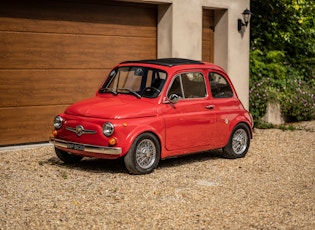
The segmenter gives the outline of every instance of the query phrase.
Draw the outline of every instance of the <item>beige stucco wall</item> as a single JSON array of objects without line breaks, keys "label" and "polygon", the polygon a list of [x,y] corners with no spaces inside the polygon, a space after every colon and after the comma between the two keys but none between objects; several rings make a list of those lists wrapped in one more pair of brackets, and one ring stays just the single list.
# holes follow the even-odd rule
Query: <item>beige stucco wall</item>
[{"label": "beige stucco wall", "polygon": [[237,29],[237,20],[242,17],[241,13],[247,8],[250,9],[249,0],[160,0],[132,0],[139,2],[159,4],[158,21],[158,58],[169,57],[177,57],[201,60],[202,56],[202,8],[215,10],[214,56],[214,63],[219,65],[225,69],[233,82],[239,97],[247,109],[249,105],[249,97],[248,93],[249,85],[249,28],[246,28],[241,34]]}]

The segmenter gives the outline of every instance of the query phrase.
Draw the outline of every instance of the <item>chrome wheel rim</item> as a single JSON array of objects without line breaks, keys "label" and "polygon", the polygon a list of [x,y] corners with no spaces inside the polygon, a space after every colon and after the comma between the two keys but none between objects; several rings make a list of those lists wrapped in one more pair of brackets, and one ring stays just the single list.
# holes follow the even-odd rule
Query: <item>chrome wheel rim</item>
[{"label": "chrome wheel rim", "polygon": [[235,154],[239,155],[244,153],[246,151],[248,142],[248,136],[245,130],[241,129],[237,129],[233,135],[232,140],[232,148]]},{"label": "chrome wheel rim", "polygon": [[150,168],[154,163],[156,160],[156,148],[154,142],[148,139],[144,139],[137,145],[136,154],[136,159],[137,163],[141,168],[146,169]]}]

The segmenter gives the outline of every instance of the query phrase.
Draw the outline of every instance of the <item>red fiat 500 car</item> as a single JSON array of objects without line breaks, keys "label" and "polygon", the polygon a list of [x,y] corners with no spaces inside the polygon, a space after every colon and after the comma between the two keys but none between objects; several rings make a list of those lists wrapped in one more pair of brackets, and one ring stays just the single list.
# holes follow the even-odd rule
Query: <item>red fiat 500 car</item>
[{"label": "red fiat 500 car", "polygon": [[160,159],[209,150],[222,148],[224,156],[228,158],[237,158],[244,157],[248,151],[252,134],[253,121],[251,115],[246,111],[241,103],[229,78],[223,69],[213,64],[187,59],[169,58],[165,59],[130,61],[122,62],[113,69],[94,97],[76,103],[68,107],[65,112],[55,117],[54,122],[55,129],[51,141],[54,145],[57,156],[66,163],[79,161],[84,157],[89,157],[111,159],[124,158],[125,165],[129,172],[135,174],[143,174],[152,172],[157,166]]}]

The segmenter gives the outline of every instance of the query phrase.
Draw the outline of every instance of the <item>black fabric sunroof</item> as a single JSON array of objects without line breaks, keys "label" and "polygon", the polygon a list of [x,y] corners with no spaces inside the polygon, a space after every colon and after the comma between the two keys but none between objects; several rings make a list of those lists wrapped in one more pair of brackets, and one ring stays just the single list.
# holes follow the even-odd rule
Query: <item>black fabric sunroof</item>
[{"label": "black fabric sunroof", "polygon": [[177,58],[162,58],[160,59],[140,60],[136,61],[126,61],[121,63],[121,64],[128,63],[143,63],[160,65],[172,67],[171,66],[183,65],[188,64],[204,64],[203,62],[189,59]]}]

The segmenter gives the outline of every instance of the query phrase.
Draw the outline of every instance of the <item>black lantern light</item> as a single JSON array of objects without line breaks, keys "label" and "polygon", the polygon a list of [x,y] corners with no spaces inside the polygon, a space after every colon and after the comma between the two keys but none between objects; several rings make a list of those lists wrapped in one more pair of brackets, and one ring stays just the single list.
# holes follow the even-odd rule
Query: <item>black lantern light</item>
[{"label": "black lantern light", "polygon": [[251,15],[252,15],[251,11],[246,8],[243,12],[242,14],[243,16],[243,21],[240,19],[238,19],[238,31],[241,31],[243,26],[247,27],[247,26],[250,21]]}]

